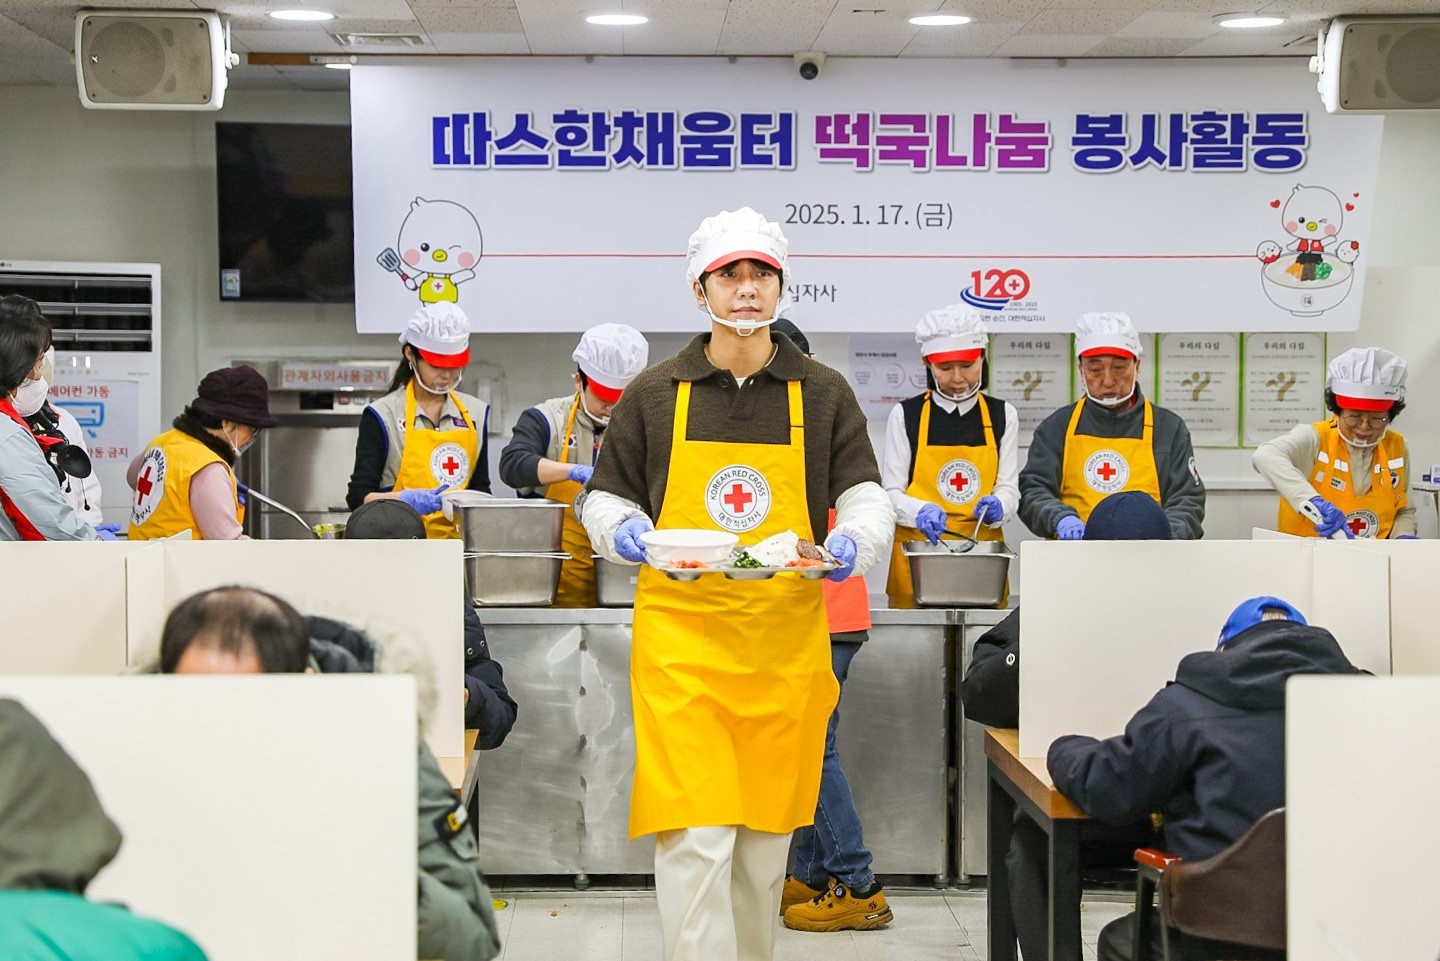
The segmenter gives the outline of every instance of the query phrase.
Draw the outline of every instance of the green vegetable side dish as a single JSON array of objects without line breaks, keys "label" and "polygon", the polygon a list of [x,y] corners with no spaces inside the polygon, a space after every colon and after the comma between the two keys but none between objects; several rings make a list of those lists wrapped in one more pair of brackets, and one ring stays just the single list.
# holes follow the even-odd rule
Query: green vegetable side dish
[{"label": "green vegetable side dish", "polygon": [[754,558],[746,552],[742,552],[735,557],[732,563],[733,568],[756,569],[763,566],[758,560]]}]

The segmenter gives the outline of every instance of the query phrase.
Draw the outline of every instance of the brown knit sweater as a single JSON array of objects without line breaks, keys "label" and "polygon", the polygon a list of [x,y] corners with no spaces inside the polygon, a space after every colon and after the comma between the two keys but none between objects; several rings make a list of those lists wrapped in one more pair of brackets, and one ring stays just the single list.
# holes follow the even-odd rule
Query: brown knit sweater
[{"label": "brown knit sweater", "polygon": [[589,488],[614,494],[639,504],[653,520],[658,518],[664,501],[672,446],[677,384],[683,380],[692,382],[688,428],[689,440],[789,444],[787,381],[801,380],[805,434],[806,491],[812,530],[820,540],[827,529],[828,511],[841,493],[862,482],[881,482],[865,419],[851,387],[838,372],[806,356],[786,336],[772,338],[780,345],[770,364],[737,388],[733,374],[715,368],[703,352],[711,334],[698,335],[680,353],[645,370],[627,388],[615,408]]}]

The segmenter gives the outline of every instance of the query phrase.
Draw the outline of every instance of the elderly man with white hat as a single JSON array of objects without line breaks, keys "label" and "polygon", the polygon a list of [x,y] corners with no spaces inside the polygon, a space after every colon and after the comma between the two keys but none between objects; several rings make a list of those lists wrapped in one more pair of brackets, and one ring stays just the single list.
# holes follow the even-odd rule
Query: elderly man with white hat
[{"label": "elderly man with white hat", "polygon": [[1259,446],[1252,457],[1253,467],[1281,494],[1277,530],[1300,536],[1394,538],[1416,537],[1415,508],[1408,503],[1409,454],[1404,437],[1389,426],[1405,406],[1406,362],[1383,347],[1350,348],[1330,362],[1323,402],[1332,415],[1328,420],[1295,426],[1289,433]]},{"label": "elderly man with white hat", "polygon": [[1074,404],[1057,409],[1037,427],[1020,480],[1020,519],[1037,535],[1065,540],[1080,540],[1091,510],[1107,496],[1126,489],[1148,493],[1164,510],[1175,539],[1200,539],[1205,509],[1205,488],[1197,470],[1188,428],[1177,414],[1152,404],[1139,388],[1142,345],[1129,315],[1113,311],[1084,314],[1078,321],[1075,349],[1086,395]]},{"label": "elderly man with white hat", "polygon": [[637,329],[623,324],[605,323],[586,329],[572,355],[576,365],[573,393],[545,401],[522,412],[513,429],[512,438],[500,454],[499,469],[500,479],[523,497],[542,496],[571,505],[565,512],[562,549],[571,555],[562,567],[556,602],[561,607],[594,607],[597,602],[591,542],[573,509],[576,498],[591,476],[611,414],[626,387],[648,364],[648,343]]},{"label": "elderly man with white hat", "polygon": [[[761,580],[733,580],[716,575],[683,582],[648,564],[639,571],[630,662],[637,749],[629,835],[656,834],[656,889],[666,961],[768,961],[773,953],[791,832],[815,818],[828,719],[838,698],[821,582],[784,574]],[[863,572],[880,558],[894,522],[858,402],[843,376],[807,356],[787,337],[770,334],[790,278],[787,242],[779,227],[748,207],[706,218],[689,240],[686,284],[709,328],[675,356],[640,373],[616,406],[601,456],[580,506],[581,518],[599,554],[626,563],[644,563],[651,529],[700,529],[737,534],[743,547],[779,535],[822,541],[841,566],[828,576],[837,580]],[[825,536],[832,506],[837,520]]]},{"label": "elderly man with white hat", "polygon": [[439,302],[424,305],[413,314],[399,338],[403,355],[386,393],[362,412],[347,502],[352,511],[363,503],[386,498],[400,499],[424,516],[428,538],[459,538],[458,528],[441,513],[441,492],[454,487],[490,492],[487,437],[489,405],[477,397],[456,391],[470,358],[470,321],[456,303]]},{"label": "elderly man with white hat", "polygon": [[882,474],[883,482],[898,516],[887,592],[899,596],[913,594],[908,563],[902,545],[920,533],[932,543],[960,534],[977,535],[983,540],[1003,540],[1001,525],[1014,514],[1021,500],[1018,485],[1018,415],[1013,405],[982,392],[988,332],[980,313],[957,303],[926,314],[916,327],[916,340],[926,365],[928,390],[896,405],[888,417]]}]

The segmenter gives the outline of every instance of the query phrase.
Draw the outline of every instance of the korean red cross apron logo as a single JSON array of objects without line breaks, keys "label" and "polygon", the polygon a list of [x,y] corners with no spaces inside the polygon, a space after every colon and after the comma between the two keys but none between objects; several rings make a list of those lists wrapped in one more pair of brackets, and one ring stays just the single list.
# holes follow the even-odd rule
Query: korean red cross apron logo
[{"label": "korean red cross apron logo", "polygon": [[771,507],[771,488],[765,477],[754,469],[744,465],[730,465],[717,472],[707,484],[705,492],[706,508],[712,519],[725,530],[738,533],[753,530],[764,521]]},{"label": "korean red cross apron logo", "polygon": [[1369,510],[1363,509],[1347,513],[1345,526],[1355,538],[1373,538],[1377,536],[1379,520],[1377,515]]},{"label": "korean red cross apron logo", "polygon": [[1084,472],[1085,480],[1093,490],[1106,494],[1114,493],[1124,488],[1130,476],[1130,469],[1126,460],[1114,450],[1100,450],[1091,455],[1084,464]]},{"label": "korean red cross apron logo", "polygon": [[980,477],[978,468],[970,462],[962,459],[956,459],[948,462],[942,467],[937,478],[937,487],[939,492],[946,500],[959,505],[967,504],[979,495]]},{"label": "korean red cross apron logo", "polygon": [[167,464],[164,451],[158,447],[153,447],[145,455],[135,483],[136,501],[132,511],[132,524],[141,525],[151,517],[162,501]]},{"label": "korean red cross apron logo", "polygon": [[430,469],[438,484],[456,485],[464,482],[469,474],[469,456],[462,447],[454,443],[446,443],[438,446],[433,452],[430,459]]}]

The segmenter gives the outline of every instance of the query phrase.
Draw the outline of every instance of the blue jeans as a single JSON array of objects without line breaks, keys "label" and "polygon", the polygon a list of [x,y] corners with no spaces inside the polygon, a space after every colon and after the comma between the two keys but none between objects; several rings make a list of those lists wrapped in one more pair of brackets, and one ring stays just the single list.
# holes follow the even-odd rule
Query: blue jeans
[{"label": "blue jeans", "polygon": [[[871,869],[872,857],[864,845],[861,826],[848,781],[841,767],[835,741],[840,709],[838,703],[828,722],[820,788],[813,827],[803,827],[796,832],[793,876],[816,890],[826,890],[830,875],[848,887],[863,890],[873,884],[875,877]],[[842,688],[847,677],[851,661],[862,645],[858,643],[832,642],[832,663],[835,676]]]}]

